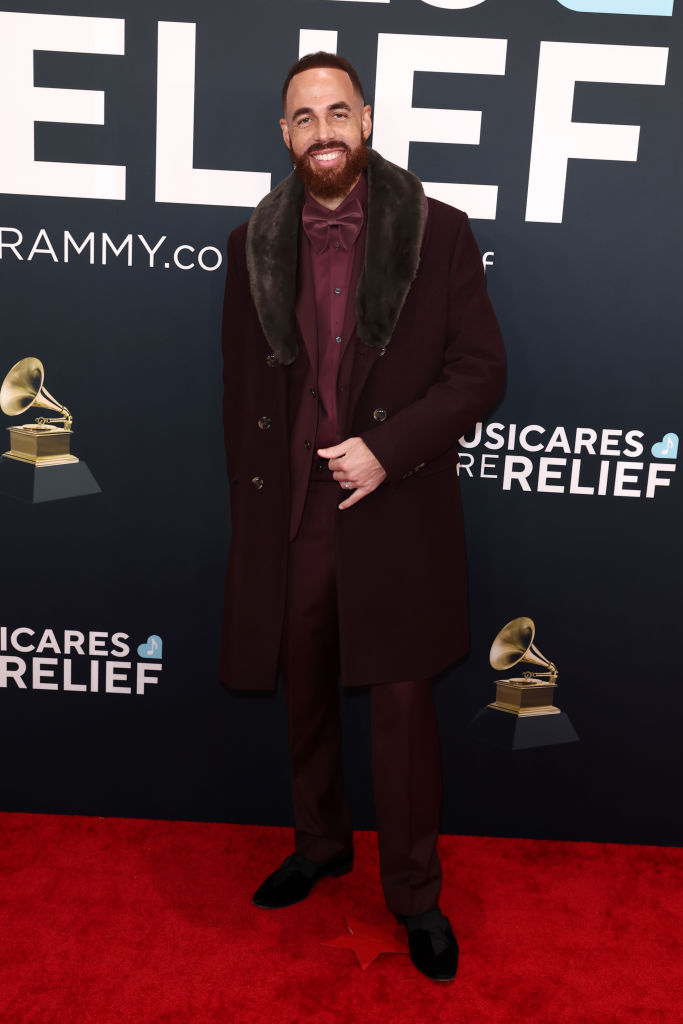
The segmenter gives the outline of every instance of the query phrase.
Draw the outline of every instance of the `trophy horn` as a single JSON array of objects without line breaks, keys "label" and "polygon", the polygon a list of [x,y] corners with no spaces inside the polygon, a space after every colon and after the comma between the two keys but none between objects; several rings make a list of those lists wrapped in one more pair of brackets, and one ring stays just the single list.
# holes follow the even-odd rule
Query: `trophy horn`
[{"label": "trophy horn", "polygon": [[57,401],[44,386],[44,367],[41,361],[34,357],[26,357],[15,364],[8,373],[0,389],[0,407],[6,415],[13,416],[21,414],[32,406],[57,412],[64,421],[67,430],[73,420],[67,408]]},{"label": "trophy horn", "polygon": [[549,674],[553,680],[557,677],[557,667],[539,651],[533,642],[535,634],[535,625],[532,619],[525,617],[518,617],[507,624],[502,628],[494,640],[490,652],[490,665],[497,670],[506,670],[521,662],[540,666]]}]

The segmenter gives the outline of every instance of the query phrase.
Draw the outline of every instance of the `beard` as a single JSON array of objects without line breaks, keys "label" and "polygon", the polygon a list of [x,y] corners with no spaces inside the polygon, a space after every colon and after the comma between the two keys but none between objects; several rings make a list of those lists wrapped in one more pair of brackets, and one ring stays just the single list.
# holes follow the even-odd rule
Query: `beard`
[{"label": "beard", "polygon": [[[290,147],[294,169],[308,192],[315,197],[326,200],[342,199],[351,191],[362,171],[367,165],[367,142],[362,136],[359,145],[352,149],[347,144],[337,141],[313,144],[303,154],[295,155]],[[346,153],[346,158],[339,167],[327,168],[324,164],[316,165],[308,158],[311,153],[339,148]]]}]

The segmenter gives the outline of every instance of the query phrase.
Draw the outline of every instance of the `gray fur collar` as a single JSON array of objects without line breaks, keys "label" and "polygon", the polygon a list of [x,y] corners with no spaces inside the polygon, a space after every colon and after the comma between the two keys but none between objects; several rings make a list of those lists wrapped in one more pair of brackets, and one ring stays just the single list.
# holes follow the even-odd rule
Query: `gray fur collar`
[{"label": "gray fur collar", "polygon": [[[369,347],[380,348],[388,345],[411,284],[417,272],[426,214],[424,191],[420,182],[413,174],[387,161],[374,151],[368,150],[368,215],[365,259],[356,297],[358,337]],[[291,365],[298,353],[296,321],[297,257],[300,216],[305,192],[299,178],[293,172],[264,198],[252,213],[247,232],[246,255],[251,291],[261,325],[271,349],[281,363]]]}]

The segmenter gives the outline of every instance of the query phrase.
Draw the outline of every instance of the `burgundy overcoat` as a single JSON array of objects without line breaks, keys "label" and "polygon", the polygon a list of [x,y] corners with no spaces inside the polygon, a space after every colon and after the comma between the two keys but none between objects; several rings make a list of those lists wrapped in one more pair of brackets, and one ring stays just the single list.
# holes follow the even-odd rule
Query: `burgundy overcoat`
[{"label": "burgundy overcoat", "polygon": [[[504,356],[500,333],[486,291],[480,254],[464,213],[430,198],[427,204],[419,179],[369,150],[366,254],[356,299],[357,312],[346,436],[362,436],[387,471],[388,479],[356,505],[337,514],[338,601],[342,684],[351,686],[431,677],[466,652],[468,644],[466,569],[457,466],[457,441],[493,406],[504,386]],[[290,504],[288,374],[295,360],[308,358],[296,323],[297,251],[303,188],[293,173],[261,202],[248,222],[230,234],[223,324],[225,445],[231,497],[232,533],[225,594],[221,678],[236,691],[274,689],[284,610]]]}]

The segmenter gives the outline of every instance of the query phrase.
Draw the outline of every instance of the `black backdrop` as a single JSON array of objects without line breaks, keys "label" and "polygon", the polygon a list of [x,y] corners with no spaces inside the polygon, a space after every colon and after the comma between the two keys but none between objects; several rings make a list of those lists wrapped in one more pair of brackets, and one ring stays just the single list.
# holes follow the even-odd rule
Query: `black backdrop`
[{"label": "black backdrop", "polygon": [[[667,434],[680,434],[680,353],[681,10],[661,0],[522,0],[442,1],[254,0],[243,8],[211,1],[17,3],[0,14],[0,280],[3,316],[0,378],[24,355],[44,362],[47,388],[75,414],[74,452],[87,462],[103,490],[97,495],[31,505],[0,495],[3,544],[0,625],[0,805],[7,809],[286,824],[290,816],[282,699],[239,699],[217,684],[220,602],[230,522],[220,432],[220,317],[225,239],[263,192],[289,172],[277,125],[281,79],[299,52],[301,30],[338,33],[337,48],[357,65],[373,104],[378,148],[395,160],[409,120],[409,166],[426,181],[498,186],[496,209],[469,208],[510,355],[507,395],[483,427],[464,440],[462,481],[468,526],[472,608],[472,654],[437,684],[445,777],[444,831],[659,843],[680,842],[681,728],[679,609],[681,493],[675,458],[654,454]],[[507,753],[473,743],[467,723],[494,696],[488,650],[501,625],[520,614],[535,618],[538,647],[560,667],[558,701],[580,734],[580,744]],[[343,697],[349,794],[357,827],[372,827],[366,693]],[[399,104],[409,56],[417,52],[412,107],[481,111],[481,135],[460,143],[447,113],[414,118]],[[437,60],[437,41],[400,40],[402,59],[388,57],[400,36],[499,40],[488,49],[499,66],[459,73],[456,53],[479,53],[459,43]],[[637,159],[617,159],[612,125],[640,125]],[[65,116],[77,89],[105,94],[103,117],[91,112]],[[596,160],[569,122],[603,124],[596,143],[609,148]],[[91,635],[92,654],[64,653],[64,630]],[[152,635],[164,642],[161,660],[138,654]],[[334,45],[330,37],[308,35],[303,50]],[[252,172],[242,180],[206,175],[210,169]],[[569,74],[573,102],[562,111],[559,94]],[[155,681],[134,692],[139,664]],[[74,184],[85,164],[96,165],[83,187]],[[196,48],[194,101],[186,86]],[[541,163],[543,154],[561,163],[552,173]],[[562,153],[572,153],[563,187]],[[526,213],[531,165],[537,174]],[[612,66],[631,68],[631,84]]]}]

